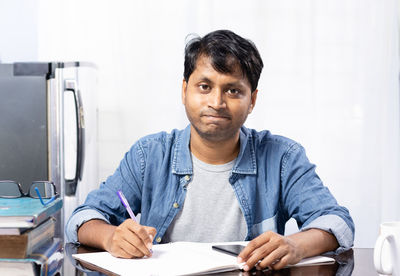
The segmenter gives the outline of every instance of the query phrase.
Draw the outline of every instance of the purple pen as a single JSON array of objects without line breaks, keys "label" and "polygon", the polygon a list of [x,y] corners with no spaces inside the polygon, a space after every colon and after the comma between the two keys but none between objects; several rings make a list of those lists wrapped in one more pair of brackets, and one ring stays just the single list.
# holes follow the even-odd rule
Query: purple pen
[{"label": "purple pen", "polygon": [[[136,218],[127,200],[121,190],[118,190],[117,194],[120,200],[126,209],[130,216],[133,221],[137,222]],[[150,252],[153,253],[152,249],[149,249]]]},{"label": "purple pen", "polygon": [[117,193],[120,200],[128,212],[130,216],[133,221],[137,222],[137,221],[133,212],[127,200],[123,194],[122,191],[119,190]]}]

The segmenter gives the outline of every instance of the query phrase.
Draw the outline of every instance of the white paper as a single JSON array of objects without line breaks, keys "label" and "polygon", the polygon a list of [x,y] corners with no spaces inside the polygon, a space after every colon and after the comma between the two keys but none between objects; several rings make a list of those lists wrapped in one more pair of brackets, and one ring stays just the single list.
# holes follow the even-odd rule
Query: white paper
[{"label": "white paper", "polygon": [[[153,245],[153,254],[151,258],[133,259],[126,259],[113,257],[110,253],[105,252],[74,254],[74,258],[90,263],[107,270],[120,275],[158,275],[162,276],[167,275],[184,275],[204,273],[218,270],[220,272],[241,269],[243,264],[237,264],[237,258],[211,249],[211,243],[176,242],[167,244]],[[334,262],[334,259],[320,256],[302,260],[298,265],[305,265],[318,262]]]}]

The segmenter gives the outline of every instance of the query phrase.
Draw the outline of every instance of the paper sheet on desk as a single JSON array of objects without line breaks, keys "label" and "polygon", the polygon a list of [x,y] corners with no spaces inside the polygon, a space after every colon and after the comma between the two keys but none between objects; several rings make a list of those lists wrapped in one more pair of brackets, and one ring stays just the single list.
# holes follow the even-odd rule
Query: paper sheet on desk
[{"label": "paper sheet on desk", "polygon": [[112,272],[121,275],[132,275],[133,272],[136,275],[186,275],[194,273],[209,272],[209,270],[227,271],[231,270],[240,269],[240,265],[236,263],[236,257],[231,256],[211,250],[210,244],[201,243],[179,242],[166,244],[156,245],[153,246],[153,254],[151,258],[133,259],[128,259],[116,258],[107,252],[76,254],[73,255],[74,258],[88,262]]},{"label": "paper sheet on desk", "polygon": [[[186,275],[237,270],[242,268],[242,264],[237,264],[236,257],[218,252],[211,249],[212,244],[208,243],[175,242],[175,243],[156,245],[153,246],[153,255],[151,258],[133,259],[128,259],[116,258],[107,252],[87,253],[73,255],[74,258],[90,263],[107,270],[120,275],[132,275],[132,273],[139,275]],[[334,261],[334,259],[326,257],[318,257],[313,259],[313,262],[321,262]],[[303,264],[308,260],[302,260]]]}]

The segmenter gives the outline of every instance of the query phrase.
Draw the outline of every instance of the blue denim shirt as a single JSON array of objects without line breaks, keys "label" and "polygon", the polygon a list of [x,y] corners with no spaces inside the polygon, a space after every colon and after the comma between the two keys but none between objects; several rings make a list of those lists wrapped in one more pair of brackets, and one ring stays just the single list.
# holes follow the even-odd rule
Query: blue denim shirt
[{"label": "blue denim shirt", "polygon": [[[246,240],[250,240],[269,230],[284,234],[285,223],[291,218],[295,219],[300,229],[318,228],[334,234],[340,245],[337,252],[347,249],[353,245],[354,233],[354,225],[347,209],[339,205],[329,191],[322,183],[315,171],[315,165],[311,164],[307,158],[303,146],[285,137],[273,135],[268,131],[259,132],[242,127],[240,131],[240,151],[232,170],[229,180],[236,195],[247,225],[247,233]],[[126,154],[115,173],[102,183],[99,189],[92,191],[87,197],[86,201],[74,211],[66,226],[66,237],[68,242],[77,242],[77,230],[82,223],[95,218],[104,220],[114,225],[119,225],[129,216],[117,195],[117,190],[122,190],[129,202],[135,214],[141,213],[140,224],[155,227],[158,232],[153,243],[162,243],[163,235],[183,205],[185,198],[187,185],[191,181],[193,173],[191,155],[189,147],[190,137],[190,126],[183,130],[174,130],[170,133],[163,132],[147,136],[137,141]]]}]

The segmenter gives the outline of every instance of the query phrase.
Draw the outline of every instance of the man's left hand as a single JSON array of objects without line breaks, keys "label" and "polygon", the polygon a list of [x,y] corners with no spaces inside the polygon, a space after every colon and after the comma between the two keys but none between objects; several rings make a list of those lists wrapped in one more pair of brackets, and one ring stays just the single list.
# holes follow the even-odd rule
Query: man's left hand
[{"label": "man's left hand", "polygon": [[281,269],[288,265],[295,264],[304,258],[317,255],[325,252],[335,250],[339,245],[334,235],[319,229],[314,228],[296,233],[289,236],[283,236],[271,231],[266,232],[260,235],[248,243],[248,244],[238,256],[238,262],[246,262],[244,269],[247,271],[256,266],[257,269],[264,269],[268,267],[275,270]]},{"label": "man's left hand", "polygon": [[238,258],[238,262],[246,262],[244,270],[249,271],[254,265],[259,270],[269,267],[275,270],[281,269],[289,264],[294,264],[300,261],[304,256],[304,250],[293,240],[289,237],[283,236],[271,231],[269,231],[260,235],[251,241],[239,255]]}]

